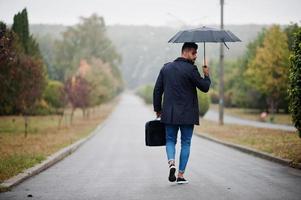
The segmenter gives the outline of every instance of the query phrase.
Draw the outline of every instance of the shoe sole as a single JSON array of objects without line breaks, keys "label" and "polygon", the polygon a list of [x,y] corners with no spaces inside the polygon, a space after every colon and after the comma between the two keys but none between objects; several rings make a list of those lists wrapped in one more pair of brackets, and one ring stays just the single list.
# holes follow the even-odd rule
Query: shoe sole
[{"label": "shoe sole", "polygon": [[177,181],[177,184],[188,184],[190,182],[186,181]]},{"label": "shoe sole", "polygon": [[168,178],[170,182],[175,182],[176,180],[176,176],[175,175],[176,169],[175,168],[171,168],[169,173],[169,177]]}]

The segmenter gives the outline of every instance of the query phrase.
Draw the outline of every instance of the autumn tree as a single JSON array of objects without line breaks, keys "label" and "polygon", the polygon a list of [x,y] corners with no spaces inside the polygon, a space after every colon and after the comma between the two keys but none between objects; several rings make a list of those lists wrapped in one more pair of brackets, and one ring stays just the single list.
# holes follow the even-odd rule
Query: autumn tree
[{"label": "autumn tree", "polygon": [[[255,57],[257,48],[262,47],[266,29],[264,29],[260,32],[259,32],[256,38],[247,44],[246,49],[243,55],[239,58],[235,60],[229,60],[225,61],[225,73],[224,77],[225,85],[225,106],[230,107],[232,106],[237,107],[253,108],[260,109],[266,109],[267,105],[265,101],[265,96],[260,91],[253,87],[250,87],[246,77],[244,75],[248,65]],[[209,93],[211,97],[212,102],[218,103],[218,95],[217,88],[219,80],[218,79],[218,62],[213,60],[214,61],[210,61],[210,66],[212,66],[212,89]]]},{"label": "autumn tree", "polygon": [[[257,48],[262,47],[263,47],[263,42],[265,37],[266,29],[263,29],[262,31],[258,33],[257,37],[252,41],[247,44],[247,48],[244,54],[241,58],[237,60],[236,69],[236,75],[233,86],[233,98],[234,103],[235,103],[243,107],[251,108],[255,108],[263,110],[267,108],[267,104],[265,100],[265,94],[261,93],[258,89],[249,85],[248,79],[249,78],[245,76],[246,69],[247,71],[247,67],[252,61],[256,55]],[[229,74],[233,74],[232,72]]]},{"label": "autumn tree", "polygon": [[0,110],[1,114],[15,114],[22,113],[24,117],[25,127],[25,136],[27,136],[28,118],[36,101],[41,98],[43,89],[44,89],[45,77],[41,61],[33,58],[25,54],[23,50],[20,46],[18,42],[19,41],[17,35],[6,27],[5,23],[0,23],[0,34],[1,52],[0,67],[1,71],[0,76],[0,88],[1,92],[0,99],[1,105]]},{"label": "autumn tree", "polygon": [[256,54],[254,58],[247,67],[245,74],[248,79],[250,86],[258,90],[263,93],[266,97],[266,101],[270,108],[272,115],[278,106],[280,98],[284,96],[286,92],[288,84],[288,61],[289,53],[286,34],[282,31],[279,26],[275,25],[266,31],[265,36],[263,42],[263,46],[256,49]]},{"label": "autumn tree", "polygon": [[91,86],[92,91],[90,99],[91,101],[91,105],[94,106],[98,105],[113,98],[119,91],[120,93],[120,79],[116,78],[112,69],[109,63],[105,63],[105,62],[98,58],[94,58],[90,59],[89,64],[87,60],[87,65],[91,66],[90,67],[87,71],[87,72],[83,77],[88,81]]},{"label": "autumn tree", "polygon": [[0,23],[1,58],[0,63],[1,70],[0,79],[1,85],[0,83],[1,94],[0,99],[1,103],[0,114],[22,114],[24,118],[25,130],[25,137],[27,136],[28,120],[29,115],[33,114],[35,103],[41,100],[43,91],[45,86],[45,81],[46,75],[43,62],[39,52],[38,46],[34,39],[29,34],[28,22],[26,8],[22,12],[15,15],[12,30],[7,28],[4,23]]},{"label": "autumn tree", "polygon": [[117,65],[119,65],[121,61],[121,56],[117,52],[114,46],[111,41],[107,36],[106,31],[106,26],[103,17],[100,17],[95,14],[87,18],[83,17],[80,18],[80,23],[75,26],[68,28],[63,34],[63,39],[56,42],[56,49],[55,53],[56,65],[55,65],[58,76],[62,81],[68,78],[74,74],[77,70],[79,66],[81,60],[84,59],[89,61],[94,58],[100,59],[105,63],[109,64],[114,76],[118,79],[121,79],[121,75]]},{"label": "autumn tree", "polygon": [[[118,68],[121,61],[121,57],[117,52],[111,41],[107,36],[105,23],[103,18],[94,14],[88,18],[82,17],[80,23],[75,26],[68,28],[63,34],[63,39],[56,42],[56,46],[55,57],[56,61],[55,68],[57,75],[61,81],[66,80],[66,84],[68,88],[71,88],[70,81],[74,76],[76,80],[85,80],[93,92],[87,98],[89,106],[94,106],[112,98],[119,92],[122,90],[122,81],[121,74]],[[67,89],[67,90],[71,98],[73,93]],[[73,108],[77,104],[73,101],[71,103]],[[83,107],[83,113],[87,107]]]},{"label": "autumn tree", "polygon": [[19,76],[22,66],[18,65],[19,55],[23,53],[22,48],[19,44],[17,35],[12,31],[6,27],[5,23],[0,22],[0,72],[1,70],[0,77],[0,105],[1,103],[0,110],[0,115],[14,114],[18,111],[16,111],[15,103],[18,97],[18,93],[19,83],[15,80]]},{"label": "autumn tree", "polygon": [[41,100],[45,85],[45,79],[44,70],[41,66],[43,65],[40,60],[33,59],[33,58],[26,55],[21,55],[18,61],[18,65],[22,67],[17,76],[15,80],[18,84],[18,91],[17,98],[15,104],[18,111],[23,114],[25,125],[25,138],[27,135],[28,119],[30,115],[34,114],[34,106],[37,101]]},{"label": "autumn tree", "polygon": [[72,125],[73,119],[74,111],[78,108],[82,109],[83,113],[84,117],[85,116],[85,112],[87,107],[90,106],[90,101],[89,96],[90,98],[91,87],[87,81],[82,77],[78,75],[76,76],[71,77],[65,82],[64,89],[64,90],[67,96],[68,102],[70,102],[72,108],[70,122]]}]

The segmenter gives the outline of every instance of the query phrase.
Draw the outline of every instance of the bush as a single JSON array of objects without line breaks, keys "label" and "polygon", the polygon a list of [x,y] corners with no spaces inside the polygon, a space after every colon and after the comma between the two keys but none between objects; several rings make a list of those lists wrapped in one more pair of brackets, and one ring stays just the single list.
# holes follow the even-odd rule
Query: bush
[{"label": "bush", "polygon": [[296,33],[295,38],[292,54],[290,58],[290,65],[289,86],[289,90],[288,88],[289,96],[289,110],[292,115],[292,118],[293,122],[299,133],[300,138],[301,136],[301,108],[300,110],[301,104],[301,30],[300,30]]},{"label": "bush", "polygon": [[35,103],[32,109],[33,110],[30,110],[29,114],[32,115],[45,115],[58,114],[58,112],[44,100],[42,100],[35,102]]},{"label": "bush", "polygon": [[143,100],[144,98],[145,103],[150,104],[154,103],[153,102],[153,94],[154,86],[152,85],[147,85],[140,87],[137,92],[137,95],[141,97]]},{"label": "bush", "polygon": [[218,104],[219,102],[219,96],[218,91],[212,90],[210,88],[210,91],[208,93],[210,97],[210,99],[213,104]]},{"label": "bush", "polygon": [[59,108],[64,107],[64,97],[63,99],[64,91],[64,87],[62,83],[58,81],[50,80],[49,80],[47,84],[46,88],[43,95],[44,99],[51,107],[55,108]]},{"label": "bush", "polygon": [[205,93],[201,92],[198,89],[198,98],[199,110],[199,114],[200,116],[204,116],[209,109],[210,102],[210,98],[208,94],[209,93]]}]

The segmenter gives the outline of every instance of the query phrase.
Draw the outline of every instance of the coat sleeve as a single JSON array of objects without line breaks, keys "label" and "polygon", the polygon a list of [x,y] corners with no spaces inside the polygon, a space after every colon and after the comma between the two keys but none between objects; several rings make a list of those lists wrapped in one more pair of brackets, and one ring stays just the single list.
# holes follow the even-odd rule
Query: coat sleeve
[{"label": "coat sleeve", "polygon": [[154,87],[153,96],[153,103],[154,111],[156,112],[160,112],[162,108],[161,109],[162,96],[164,91],[163,78],[163,67],[160,71],[160,72],[156,81],[156,83]]},{"label": "coat sleeve", "polygon": [[199,90],[200,90],[206,93],[208,92],[211,84],[211,81],[209,76],[204,76],[204,78],[202,77],[201,76],[196,66],[194,66],[192,72],[193,70],[191,78],[193,82]]}]

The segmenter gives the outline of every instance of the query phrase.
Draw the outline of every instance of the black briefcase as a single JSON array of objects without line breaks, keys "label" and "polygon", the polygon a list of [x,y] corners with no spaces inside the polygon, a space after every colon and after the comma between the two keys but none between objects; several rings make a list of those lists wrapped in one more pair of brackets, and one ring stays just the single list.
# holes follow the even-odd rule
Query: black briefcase
[{"label": "black briefcase", "polygon": [[153,121],[148,121],[145,125],[145,142],[146,146],[165,146],[166,144],[165,125],[158,120],[151,120]]}]

